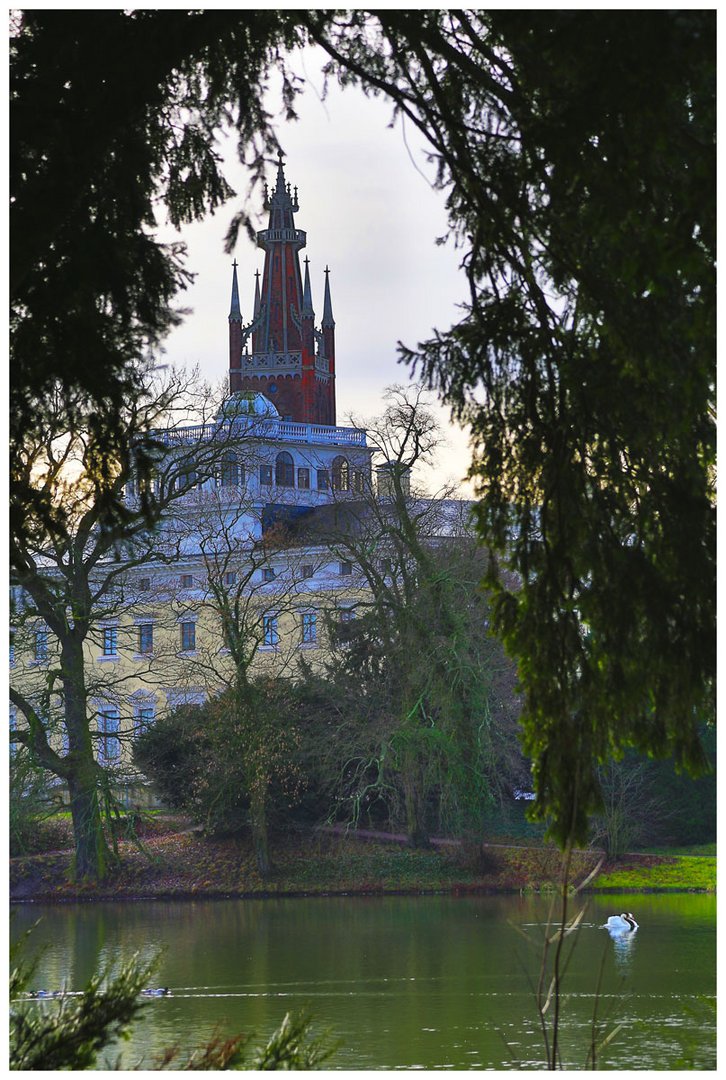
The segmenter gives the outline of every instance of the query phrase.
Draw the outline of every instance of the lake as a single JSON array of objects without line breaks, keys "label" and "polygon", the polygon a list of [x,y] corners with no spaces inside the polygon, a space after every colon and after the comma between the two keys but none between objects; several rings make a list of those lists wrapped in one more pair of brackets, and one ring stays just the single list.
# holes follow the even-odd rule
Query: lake
[{"label": "lake", "polygon": [[[540,1069],[545,1060],[530,980],[536,982],[550,903],[537,896],[421,896],[115,903],[13,906],[12,935],[16,936],[43,916],[31,939],[44,950],[33,984],[35,988],[80,990],[98,968],[118,969],[135,951],[144,959],[161,954],[154,985],[171,987],[172,996],[150,1000],[128,1043],[122,1043],[123,1067],[132,1068],[141,1058],[148,1068],[164,1046],[200,1046],[215,1029],[227,1035],[253,1031],[267,1037],[287,1012],[305,1009],[342,1043],[328,1069]],[[623,1025],[597,1062],[601,1069],[715,1068],[716,898],[709,894],[590,897],[580,928],[566,940],[575,945],[565,979],[561,1030],[563,1064],[581,1069],[586,1061],[594,1009],[604,1033]],[[600,926],[610,914],[632,910],[641,928],[624,942],[616,942]]]}]

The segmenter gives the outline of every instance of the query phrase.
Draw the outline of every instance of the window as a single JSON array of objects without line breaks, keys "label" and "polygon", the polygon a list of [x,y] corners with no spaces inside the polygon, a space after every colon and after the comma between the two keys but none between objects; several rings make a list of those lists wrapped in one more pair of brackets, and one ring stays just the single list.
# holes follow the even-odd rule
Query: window
[{"label": "window", "polygon": [[301,567],[301,575],[303,579],[308,579],[313,577],[314,572],[314,568],[312,564],[303,564]]},{"label": "window", "polygon": [[136,721],[135,726],[135,734],[140,734],[152,726],[155,719],[155,709],[153,705],[149,704],[144,704],[137,708],[135,716]]},{"label": "window", "polygon": [[240,481],[240,469],[235,455],[229,455],[222,461],[221,468],[220,481],[222,487],[234,487],[239,485]]},{"label": "window", "polygon": [[391,562],[390,558],[382,558],[380,561],[380,566],[381,572],[385,575],[390,574],[392,569]]},{"label": "window", "polygon": [[338,638],[341,643],[345,643],[350,642],[351,638],[352,625],[355,617],[353,608],[345,608],[338,611]]},{"label": "window", "polygon": [[282,451],[277,455],[275,469],[275,481],[278,486],[289,487],[294,487],[294,465],[292,456],[287,452]]},{"label": "window", "polygon": [[12,631],[10,631],[9,646],[9,661],[11,665],[15,663],[15,633]]},{"label": "window", "polygon": [[102,655],[106,657],[114,656],[118,656],[118,628],[114,626],[103,628],[103,632]]},{"label": "window", "polygon": [[229,571],[224,573],[224,584],[230,586],[236,584],[237,580],[237,573],[233,571]]},{"label": "window", "polygon": [[353,472],[353,490],[357,493],[363,493],[365,489],[366,474],[358,469]]},{"label": "window", "polygon": [[181,574],[181,588],[193,588],[194,582],[193,575],[189,574]]},{"label": "window", "polygon": [[299,467],[297,473],[298,480],[297,483],[298,488],[306,490],[310,488],[310,469],[306,467]]},{"label": "window", "polygon": [[276,575],[274,569],[268,567],[262,569],[262,578],[263,582],[268,582],[274,580]]},{"label": "window", "polygon": [[48,640],[49,632],[46,630],[37,630],[35,634],[34,659],[38,661],[44,660],[48,658]]},{"label": "window", "polygon": [[277,646],[279,642],[278,627],[278,621],[276,616],[269,615],[263,617],[263,643],[267,646]]},{"label": "window", "polygon": [[181,651],[188,652],[194,651],[196,647],[195,638],[196,624],[192,621],[180,623],[181,641]]},{"label": "window", "polygon": [[138,626],[138,654],[149,654],[153,652],[153,623],[145,623]]},{"label": "window", "polygon": [[332,467],[332,482],[333,490],[344,491],[349,491],[349,466],[347,461],[343,456],[338,456],[333,460]]},{"label": "window", "polygon": [[100,764],[109,764],[118,760],[120,756],[119,723],[119,709],[115,706],[104,706],[98,710],[98,731],[100,736],[98,758]]},{"label": "window", "polygon": [[146,577],[140,579],[139,584],[139,591],[146,592],[150,590],[150,584],[151,586],[150,578]]},{"label": "window", "polygon": [[193,470],[190,471],[182,472],[177,475],[175,482],[175,491],[189,491],[198,481],[197,473]]},{"label": "window", "polygon": [[326,469],[317,469],[317,486],[318,490],[328,490],[330,486],[330,482],[329,471]]},{"label": "window", "polygon": [[339,572],[341,576],[350,576],[352,573],[352,563],[348,561],[341,561],[339,565]]},{"label": "window", "polygon": [[259,468],[259,477],[261,485],[270,486],[273,482],[273,473],[272,466],[268,464],[261,464]]},{"label": "window", "polygon": [[303,613],[302,618],[302,639],[303,643],[315,643],[317,640],[317,618],[316,613]]}]

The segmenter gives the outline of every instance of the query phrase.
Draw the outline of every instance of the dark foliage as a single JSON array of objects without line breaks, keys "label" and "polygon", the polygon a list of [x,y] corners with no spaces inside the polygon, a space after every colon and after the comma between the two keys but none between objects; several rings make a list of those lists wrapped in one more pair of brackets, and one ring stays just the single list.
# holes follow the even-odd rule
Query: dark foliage
[{"label": "dark foliage", "polygon": [[[458,11],[351,13],[316,32],[340,78],[391,96],[399,109],[431,139],[455,234],[463,248],[472,299],[460,324],[401,355],[433,383],[474,433],[479,535],[495,554],[488,577],[496,592],[496,624],[518,664],[524,696],[525,751],[532,757],[539,817],[552,816],[551,833],[562,843],[586,839],[588,814],[600,804],[597,763],[629,746],[658,756],[673,755],[678,767],[698,771],[705,763],[697,726],[711,712],[715,654],[714,615],[714,241],[715,16],[708,11],[501,11],[483,13]],[[498,564],[517,571],[516,587],[498,573]]]}]

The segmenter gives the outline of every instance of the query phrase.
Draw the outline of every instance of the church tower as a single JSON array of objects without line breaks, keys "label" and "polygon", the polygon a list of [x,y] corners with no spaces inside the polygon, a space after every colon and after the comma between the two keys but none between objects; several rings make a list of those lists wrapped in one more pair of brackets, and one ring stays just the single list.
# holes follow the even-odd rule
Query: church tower
[{"label": "church tower", "polygon": [[268,228],[257,233],[257,244],[265,253],[261,287],[257,273],[252,320],[245,326],[241,314],[236,260],[233,265],[232,298],[229,319],[230,369],[230,391],[260,392],[273,403],[282,417],[297,422],[319,425],[335,425],[335,344],[328,267],[325,271],[324,311],[320,330],[315,328],[308,258],[305,262],[304,283],[301,275],[299,253],[306,245],[306,232],[295,227],[293,216],[299,209],[296,187],[293,192],[284,176],[283,156],[280,152],[274,191],[265,193],[265,209],[269,211]]}]

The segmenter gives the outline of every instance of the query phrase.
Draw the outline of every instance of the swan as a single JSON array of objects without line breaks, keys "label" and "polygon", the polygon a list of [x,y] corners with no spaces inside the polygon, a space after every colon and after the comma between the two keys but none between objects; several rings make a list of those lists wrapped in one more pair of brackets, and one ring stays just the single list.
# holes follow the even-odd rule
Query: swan
[{"label": "swan", "polygon": [[638,925],[632,913],[623,913],[619,915],[610,916],[602,928],[606,928],[612,933],[631,933],[638,929]]}]

